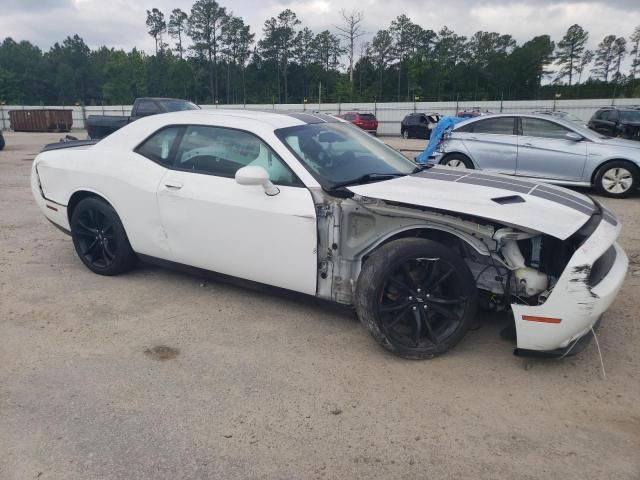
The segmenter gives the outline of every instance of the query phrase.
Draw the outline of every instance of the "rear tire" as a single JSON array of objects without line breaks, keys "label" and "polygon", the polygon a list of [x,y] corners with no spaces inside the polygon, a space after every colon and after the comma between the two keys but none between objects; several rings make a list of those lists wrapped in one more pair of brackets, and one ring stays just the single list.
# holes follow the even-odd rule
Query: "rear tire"
[{"label": "rear tire", "polygon": [[441,161],[440,164],[454,168],[459,168],[474,169],[474,165],[469,158],[462,154],[457,153],[453,153],[445,156]]},{"label": "rear tire", "polygon": [[398,356],[409,359],[427,359],[448,351],[460,341],[469,328],[475,316],[477,305],[477,291],[473,276],[463,259],[450,249],[437,242],[418,238],[408,238],[392,241],[373,253],[363,266],[356,288],[356,310],[362,323],[381,346]]},{"label": "rear tire", "polygon": [[93,272],[102,275],[110,276],[122,273],[133,267],[136,261],[136,256],[131,247],[123,226],[113,207],[104,201],[96,198],[91,197],[81,200],[72,212],[71,221],[71,233],[75,249],[82,262]]},{"label": "rear tire", "polygon": [[640,174],[636,166],[626,161],[613,161],[599,168],[595,177],[594,185],[599,193],[605,196],[616,198],[623,198],[627,197],[637,189],[640,184]]}]

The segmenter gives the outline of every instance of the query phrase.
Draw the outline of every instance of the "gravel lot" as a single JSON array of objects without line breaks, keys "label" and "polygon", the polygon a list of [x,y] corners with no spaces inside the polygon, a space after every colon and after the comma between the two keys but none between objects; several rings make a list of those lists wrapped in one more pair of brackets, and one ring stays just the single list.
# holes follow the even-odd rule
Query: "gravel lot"
[{"label": "gravel lot", "polygon": [[[76,257],[70,239],[50,225],[38,211],[28,188],[31,161],[43,144],[59,139],[60,134],[7,134],[7,147],[0,154],[0,479],[43,479],[370,478],[639,479],[640,471],[640,198],[603,202],[619,216],[624,226],[621,243],[633,261],[623,289],[598,333],[607,375],[603,378],[594,342],[578,357],[562,360],[526,360],[512,356],[513,345],[497,336],[504,318],[487,315],[481,329],[469,333],[453,352],[431,361],[413,362],[398,359],[380,350],[350,312],[307,297],[263,292],[144,265],[117,279],[97,276],[86,269]],[[395,147],[419,150],[425,142],[394,140]]]}]

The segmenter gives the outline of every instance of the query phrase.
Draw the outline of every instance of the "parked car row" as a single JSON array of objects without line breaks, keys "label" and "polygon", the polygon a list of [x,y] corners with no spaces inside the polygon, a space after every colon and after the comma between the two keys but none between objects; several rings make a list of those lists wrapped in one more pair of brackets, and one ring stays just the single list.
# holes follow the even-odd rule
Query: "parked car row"
[{"label": "parked car row", "polygon": [[640,145],[629,140],[610,138],[583,127],[574,122],[562,120],[554,116],[530,114],[497,114],[489,117],[480,117],[459,123],[444,138],[431,161],[452,167],[487,170],[517,177],[526,177],[549,183],[568,186],[594,187],[603,195],[614,197],[627,197],[640,185]]}]

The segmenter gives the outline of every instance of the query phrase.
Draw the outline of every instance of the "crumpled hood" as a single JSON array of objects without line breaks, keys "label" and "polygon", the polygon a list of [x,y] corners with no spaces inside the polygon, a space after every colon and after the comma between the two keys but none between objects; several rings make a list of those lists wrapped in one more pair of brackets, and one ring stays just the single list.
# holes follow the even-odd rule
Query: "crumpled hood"
[{"label": "crumpled hood", "polygon": [[499,222],[541,232],[563,240],[569,237],[585,224],[597,208],[589,197],[563,188],[498,174],[490,174],[470,170],[445,167],[434,167],[415,174],[384,181],[348,187],[354,194],[392,202],[431,208],[481,217]]}]

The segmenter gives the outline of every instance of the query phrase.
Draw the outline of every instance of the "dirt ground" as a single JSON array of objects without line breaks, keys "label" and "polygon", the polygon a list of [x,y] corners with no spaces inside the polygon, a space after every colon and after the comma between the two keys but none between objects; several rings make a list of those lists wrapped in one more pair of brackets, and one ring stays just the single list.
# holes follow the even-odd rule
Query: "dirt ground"
[{"label": "dirt ground", "polygon": [[[146,265],[115,279],[92,274],[77,258],[69,238],[49,224],[37,209],[28,187],[31,162],[43,144],[59,139],[58,134],[8,134],[6,149],[0,153],[0,479],[272,479],[424,478],[443,479],[640,479],[640,196],[621,201],[603,200],[624,223],[620,241],[633,261],[622,291],[606,317],[598,334],[607,376],[603,378],[594,342],[577,357],[561,360],[525,360],[512,355],[514,345],[498,336],[503,318],[487,315],[481,329],[472,332],[449,354],[429,361],[415,362],[397,359],[379,348],[349,312],[304,296],[266,293]],[[393,144],[421,148],[424,142],[395,140]]]}]

